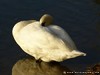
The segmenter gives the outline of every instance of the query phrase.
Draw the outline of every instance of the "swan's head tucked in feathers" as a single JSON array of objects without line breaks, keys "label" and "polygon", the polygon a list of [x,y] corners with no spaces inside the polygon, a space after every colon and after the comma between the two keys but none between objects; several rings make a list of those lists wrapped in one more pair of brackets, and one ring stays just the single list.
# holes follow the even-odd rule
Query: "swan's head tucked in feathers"
[{"label": "swan's head tucked in feathers", "polygon": [[47,14],[43,15],[40,19],[40,24],[43,26],[47,26],[51,24],[52,24],[53,20],[53,17]]},{"label": "swan's head tucked in feathers", "polygon": [[80,56],[85,56],[86,54],[82,52],[78,51],[74,43],[66,31],[62,28],[56,25],[52,25],[53,20],[52,16],[51,16],[47,14],[46,14],[42,16],[39,21],[33,20],[23,21],[19,22],[14,26],[12,31],[13,35],[14,38],[17,43],[22,49],[25,52],[34,57],[35,57],[36,60],[40,59],[46,62],[53,61],[51,60],[56,61],[58,61],[59,62],[67,59],[74,58]]}]

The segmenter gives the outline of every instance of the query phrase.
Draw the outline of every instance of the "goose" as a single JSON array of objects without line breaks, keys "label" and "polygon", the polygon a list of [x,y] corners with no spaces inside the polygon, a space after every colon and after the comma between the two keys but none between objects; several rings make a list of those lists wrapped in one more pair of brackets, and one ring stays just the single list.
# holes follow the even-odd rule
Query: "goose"
[{"label": "goose", "polygon": [[14,39],[16,42],[20,47],[23,51],[32,56],[37,60],[41,60],[45,62],[56,61],[56,62],[60,62],[68,59],[73,58],[80,56],[86,56],[86,53],[79,51],[76,47],[73,41],[66,31],[64,29],[57,25],[52,24],[53,22],[53,18],[52,16],[48,14],[44,14],[40,19],[39,21],[35,20],[33,20],[21,21],[15,24],[12,30],[12,34],[14,38]]}]

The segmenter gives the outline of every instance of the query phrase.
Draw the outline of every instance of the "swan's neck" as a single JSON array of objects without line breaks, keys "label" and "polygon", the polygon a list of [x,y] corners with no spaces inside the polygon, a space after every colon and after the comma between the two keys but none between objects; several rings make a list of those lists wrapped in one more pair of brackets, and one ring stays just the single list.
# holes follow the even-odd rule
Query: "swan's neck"
[{"label": "swan's neck", "polygon": [[20,22],[16,24],[15,25],[13,28],[12,32],[13,36],[16,36],[24,26],[28,25],[23,22]]},{"label": "swan's neck", "polygon": [[17,36],[21,29],[31,23],[37,21],[35,20],[30,20],[28,21],[23,21],[19,22],[16,24],[15,25],[13,28],[12,32],[13,36]]}]

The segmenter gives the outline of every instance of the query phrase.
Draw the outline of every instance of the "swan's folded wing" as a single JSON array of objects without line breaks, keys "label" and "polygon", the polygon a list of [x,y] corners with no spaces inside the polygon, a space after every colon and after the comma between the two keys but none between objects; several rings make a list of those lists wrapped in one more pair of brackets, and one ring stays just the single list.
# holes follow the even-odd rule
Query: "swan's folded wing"
[{"label": "swan's folded wing", "polygon": [[74,50],[78,50],[77,49],[73,41],[66,31],[60,27],[56,25],[50,25],[52,26],[48,26],[48,28],[51,32],[52,33],[59,37],[60,38],[67,44],[69,44]]},{"label": "swan's folded wing", "polygon": [[18,38],[20,38],[20,42],[24,44],[22,45],[26,45],[24,46],[33,49],[31,48],[35,49],[34,48],[42,49],[40,50],[44,49],[51,50],[59,49],[62,50],[60,49],[64,50],[67,49],[63,41],[61,40],[63,39],[61,39],[57,37],[56,37],[49,32],[43,28],[38,29],[37,27],[36,31],[34,31],[33,26],[34,25],[30,26],[32,25],[28,25],[28,26],[22,29],[20,33],[20,37]]}]

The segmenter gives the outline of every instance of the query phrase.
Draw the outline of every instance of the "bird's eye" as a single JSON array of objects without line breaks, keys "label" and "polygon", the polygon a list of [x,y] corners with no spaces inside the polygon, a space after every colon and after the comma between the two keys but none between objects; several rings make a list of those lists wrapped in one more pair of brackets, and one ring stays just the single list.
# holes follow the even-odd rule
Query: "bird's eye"
[{"label": "bird's eye", "polygon": [[46,26],[44,21],[41,25],[44,26]]}]

